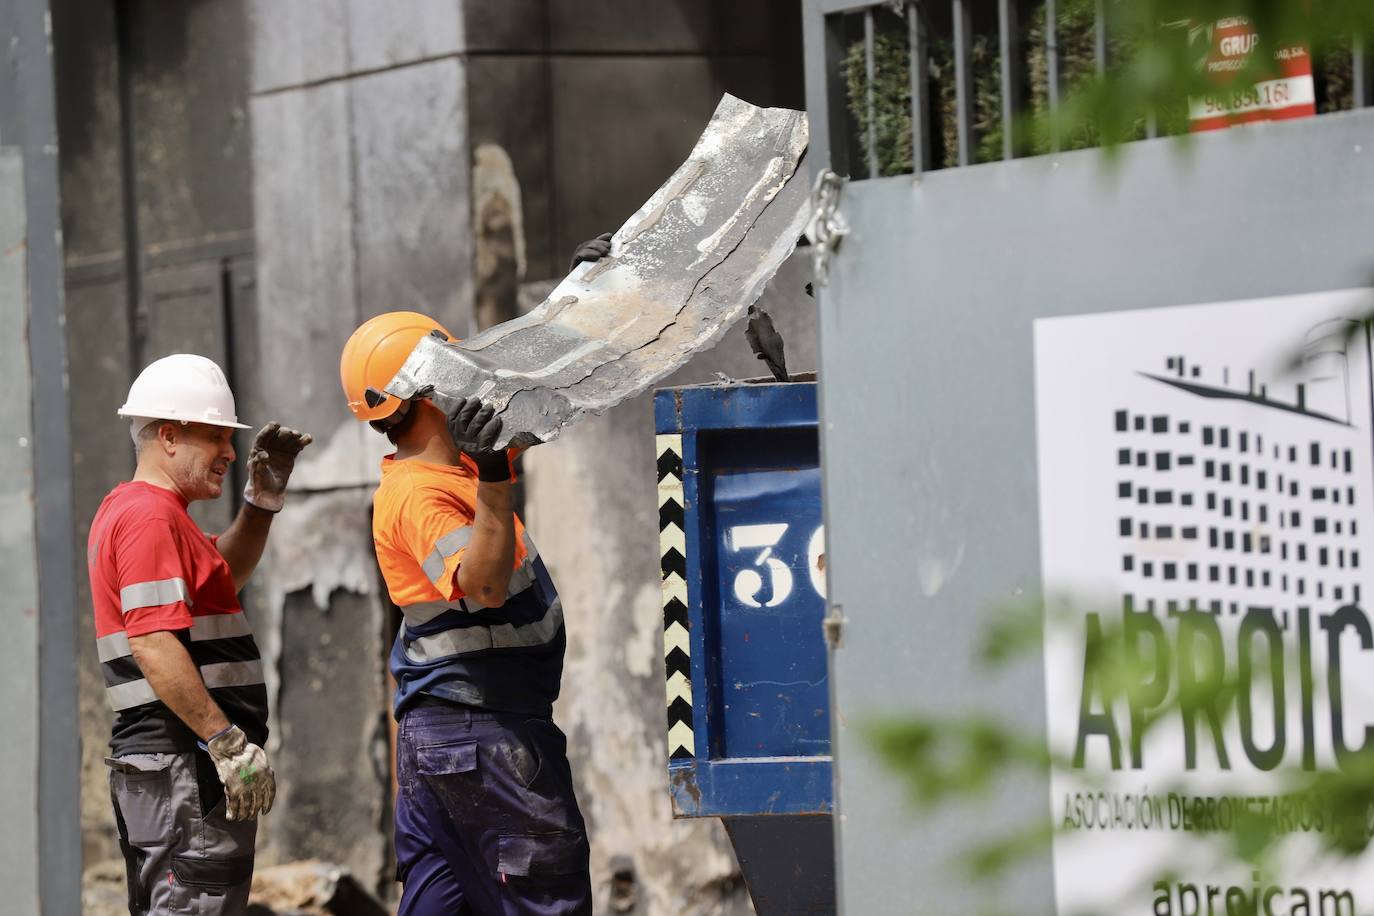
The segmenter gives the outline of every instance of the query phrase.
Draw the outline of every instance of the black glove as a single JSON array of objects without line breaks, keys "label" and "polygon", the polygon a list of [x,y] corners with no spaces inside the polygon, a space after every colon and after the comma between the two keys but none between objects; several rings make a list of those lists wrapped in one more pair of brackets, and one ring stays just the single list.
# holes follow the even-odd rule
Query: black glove
[{"label": "black glove", "polygon": [[477,397],[458,399],[446,414],[449,433],[455,445],[467,453],[477,466],[479,482],[508,482],[511,477],[511,467],[506,451],[493,449],[502,429],[502,420],[495,415],[495,408],[490,405],[484,405]]},{"label": "black glove", "polygon": [[581,262],[595,262],[608,255],[611,247],[610,241],[613,233],[607,232],[600,235],[595,238],[581,243],[574,252],[569,268],[570,272]]},{"label": "black glove", "polygon": [[271,422],[260,430],[254,440],[247,466],[248,478],[244,491],[245,502],[270,512],[282,510],[287,484],[299,452],[313,441],[310,435],[280,426],[278,422]]}]

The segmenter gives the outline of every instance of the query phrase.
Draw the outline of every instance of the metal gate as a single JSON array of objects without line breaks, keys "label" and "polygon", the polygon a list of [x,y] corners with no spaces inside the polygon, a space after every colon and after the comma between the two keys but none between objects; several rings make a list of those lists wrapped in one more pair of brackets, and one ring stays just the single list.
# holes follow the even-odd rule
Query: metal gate
[{"label": "metal gate", "polygon": [[[952,853],[1007,826],[1043,818],[1051,811],[1048,773],[1003,780],[984,799],[926,814],[916,813],[900,785],[877,761],[863,723],[883,714],[967,715],[1045,728],[1045,669],[1038,656],[992,675],[970,665],[997,607],[1042,590],[1033,321],[1042,318],[1225,301],[1368,286],[1374,251],[1352,240],[1367,237],[1374,211],[1374,111],[1354,111],[1198,136],[1186,152],[1166,138],[1128,144],[1114,170],[1093,149],[1023,158],[976,164],[969,2],[936,2],[952,31],[957,122],[949,168],[934,169],[942,138],[931,138],[927,82],[914,79],[913,173],[879,178],[876,157],[852,141],[840,67],[859,41],[872,75],[875,17],[906,16],[912,64],[924,71],[926,26],[912,4],[806,0],[805,27],[813,162],[848,176],[833,204],[846,233],[829,259],[827,284],[819,287],[822,433],[835,758],[837,871],[842,913],[968,913],[986,901],[952,862]],[[1054,912],[1054,871],[1048,850],[1012,872],[1000,895],[1006,912]],[[1016,32],[1004,0],[985,33],[1005,43]],[[1356,104],[1368,103],[1368,82],[1357,54]]]}]

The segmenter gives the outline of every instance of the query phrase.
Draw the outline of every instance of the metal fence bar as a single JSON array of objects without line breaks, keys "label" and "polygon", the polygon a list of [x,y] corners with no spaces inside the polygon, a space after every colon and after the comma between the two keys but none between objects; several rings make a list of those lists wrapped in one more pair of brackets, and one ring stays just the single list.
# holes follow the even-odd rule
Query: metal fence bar
[{"label": "metal fence bar", "polygon": [[867,128],[866,133],[866,159],[869,179],[879,177],[880,173],[878,153],[875,94],[876,69],[875,50],[875,31],[873,9],[869,8],[864,11],[864,42],[866,83],[865,102]]},{"label": "metal fence bar", "polygon": [[1057,35],[1057,23],[1056,0],[1045,0],[1045,30],[1048,108],[1051,122],[1050,141],[1052,151],[1058,151],[1060,147],[1056,118],[1060,105],[1059,49]]},{"label": "metal fence bar", "polygon": [[1020,51],[1018,14],[1015,0],[999,0],[998,10],[1001,68],[1002,127],[1003,131],[1002,154],[1005,161],[1015,157],[1016,152],[1015,135],[1016,126],[1015,122],[1021,104]]},{"label": "metal fence bar", "polygon": [[1096,0],[1094,20],[1094,55],[1096,72],[1100,76],[1106,72],[1108,54],[1107,37],[1107,27],[1105,5],[1105,0]]},{"label": "metal fence bar", "polygon": [[914,175],[919,175],[932,167],[931,156],[931,138],[928,126],[929,105],[928,90],[928,38],[924,21],[917,4],[915,0],[906,4],[905,13],[907,20],[910,60],[909,69],[911,104],[912,161]]},{"label": "metal fence bar", "polygon": [[1367,37],[1356,33],[1352,40],[1353,103],[1355,108],[1369,107],[1374,101],[1371,97],[1371,71],[1367,45]]},{"label": "metal fence bar", "polygon": [[958,164],[965,167],[974,161],[974,91],[972,73],[972,24],[969,0],[952,0],[955,61]]}]

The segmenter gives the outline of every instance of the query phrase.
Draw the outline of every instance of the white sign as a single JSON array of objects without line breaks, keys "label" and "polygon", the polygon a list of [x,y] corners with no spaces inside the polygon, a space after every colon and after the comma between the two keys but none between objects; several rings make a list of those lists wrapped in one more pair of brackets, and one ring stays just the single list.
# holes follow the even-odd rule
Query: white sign
[{"label": "white sign", "polygon": [[[1043,577],[1047,596],[1045,657],[1049,740],[1057,765],[1051,782],[1058,912],[1159,916],[1374,914],[1374,855],[1352,860],[1316,855],[1323,840],[1342,830],[1370,830],[1369,812],[1336,811],[1331,799],[1292,790],[1304,773],[1340,768],[1374,736],[1374,612],[1363,610],[1374,602],[1374,474],[1370,342],[1364,327],[1348,319],[1374,311],[1370,290],[1360,290],[1043,320],[1034,323]],[[1277,864],[1264,874],[1236,861],[1225,842],[1249,818],[1263,819],[1282,837]],[[1119,637],[1142,663],[1125,689],[1084,660]],[[1235,705],[1210,702],[1222,680],[1239,682]]]}]

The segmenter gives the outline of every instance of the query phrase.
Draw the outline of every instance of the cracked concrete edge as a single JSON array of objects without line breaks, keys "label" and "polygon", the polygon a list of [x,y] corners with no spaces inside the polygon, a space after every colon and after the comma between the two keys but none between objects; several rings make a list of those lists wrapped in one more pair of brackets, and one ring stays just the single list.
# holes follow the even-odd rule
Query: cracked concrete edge
[{"label": "cracked concrete edge", "polygon": [[793,250],[809,215],[809,189],[802,164],[808,134],[805,114],[785,109],[761,109],[726,95],[688,159],[613,236],[611,254],[595,264],[580,264],[531,312],[455,345],[429,338],[421,341],[386,390],[405,399],[429,385],[438,404],[473,395],[498,406],[505,423],[502,445],[553,441],[565,427],[587,414],[597,414],[637,394],[685,363],[693,354],[713,345],[746,311]]}]

